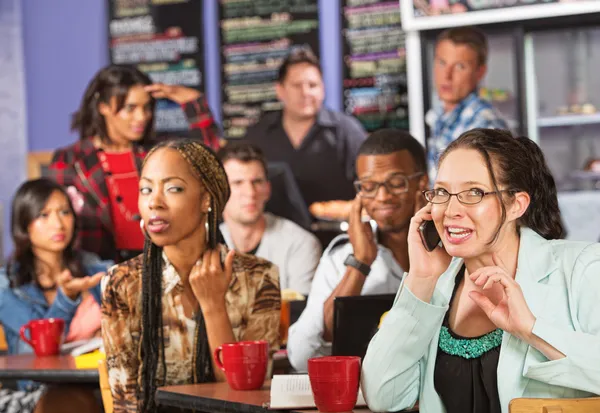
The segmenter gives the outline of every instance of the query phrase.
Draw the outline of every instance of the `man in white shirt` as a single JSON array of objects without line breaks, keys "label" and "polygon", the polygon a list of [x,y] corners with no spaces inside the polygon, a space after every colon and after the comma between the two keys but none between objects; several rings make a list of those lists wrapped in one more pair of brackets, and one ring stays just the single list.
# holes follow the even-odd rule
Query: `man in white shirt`
[{"label": "man in white shirt", "polygon": [[223,213],[224,221],[220,228],[228,247],[244,253],[252,254],[270,261],[279,267],[281,290],[291,289],[306,295],[310,291],[312,279],[322,251],[318,238],[291,221],[265,212],[265,206],[270,196],[271,188],[267,176],[267,166],[262,152],[256,145],[240,142],[231,142],[219,151],[218,156],[222,163],[227,174],[231,190],[231,195]]},{"label": "man in white shirt", "polygon": [[[335,297],[397,293],[404,272],[409,270],[407,237],[410,220],[414,214],[425,202],[421,192],[428,187],[428,181],[424,148],[406,131],[384,129],[373,133],[360,147],[356,165],[358,179],[355,183],[357,195],[354,201],[347,235],[341,235],[332,241],[324,253],[316,271],[306,308],[297,322],[290,327],[287,347],[289,361],[296,371],[306,372],[308,358],[330,354],[333,328],[333,305]],[[374,233],[369,223],[362,222],[361,216],[363,208],[376,223],[378,230]]]}]

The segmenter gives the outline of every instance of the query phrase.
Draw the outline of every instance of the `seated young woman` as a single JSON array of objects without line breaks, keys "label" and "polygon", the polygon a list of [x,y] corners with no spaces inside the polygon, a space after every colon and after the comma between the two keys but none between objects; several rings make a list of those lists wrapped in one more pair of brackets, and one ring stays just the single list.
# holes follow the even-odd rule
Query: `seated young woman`
[{"label": "seated young woman", "polygon": [[[369,346],[363,365],[362,390],[372,411],[399,411],[418,403],[421,413],[506,413],[513,398],[575,398],[600,395],[600,244],[559,240],[564,234],[558,205],[556,185],[540,148],[526,137],[515,138],[506,130],[474,129],[464,133],[446,149],[439,162],[439,172],[433,189],[424,192],[428,204],[412,218],[408,236],[410,268],[400,288],[395,302]],[[419,228],[424,221],[433,221],[442,243],[429,252],[421,240]]]},{"label": "seated young woman", "polygon": [[218,225],[230,193],[226,172],[212,150],[193,140],[183,139],[161,143],[149,152],[142,167],[139,192],[139,209],[147,239],[143,254],[111,269],[103,282],[102,331],[115,413],[156,411],[154,397],[157,386],[208,382],[225,379],[222,372],[214,367],[211,354],[216,348],[224,343],[246,340],[267,340],[272,352],[279,348],[280,295],[277,266],[255,256],[235,253],[219,243]]},{"label": "seated young woman", "polygon": [[[77,224],[73,207],[68,196],[62,187],[53,181],[46,179],[26,181],[17,191],[12,201],[11,234],[15,249],[6,266],[0,270],[0,321],[5,333],[9,354],[32,353],[32,348],[20,338],[19,331],[22,326],[35,319],[60,318],[65,321],[67,339],[85,339],[93,337],[100,330],[100,279],[112,262],[102,261],[94,255],[76,250],[74,246],[77,232]],[[61,411],[81,412],[83,408],[97,409],[98,405],[90,392],[66,387],[49,387],[30,382],[20,382],[20,392],[0,391],[0,411],[9,411],[11,406],[17,406],[20,412],[34,411],[46,411],[53,406]],[[70,398],[68,404],[60,405],[60,395]],[[76,331],[71,330],[71,325],[77,325]]]}]

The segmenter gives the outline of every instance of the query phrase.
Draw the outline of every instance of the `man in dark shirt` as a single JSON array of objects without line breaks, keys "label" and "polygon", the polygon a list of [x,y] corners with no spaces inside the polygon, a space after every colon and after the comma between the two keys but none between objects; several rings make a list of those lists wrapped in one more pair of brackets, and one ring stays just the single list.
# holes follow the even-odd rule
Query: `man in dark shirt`
[{"label": "man in dark shirt", "polygon": [[319,201],[336,200],[351,200],[355,195],[353,183],[355,177],[354,164],[360,145],[366,138],[366,132],[357,120],[342,113],[334,112],[323,107],[324,89],[322,74],[317,58],[309,51],[298,49],[288,56],[281,65],[276,86],[276,93],[283,106],[283,111],[265,114],[260,121],[248,130],[246,139],[260,147],[269,162],[286,162],[290,167],[307,206]]}]

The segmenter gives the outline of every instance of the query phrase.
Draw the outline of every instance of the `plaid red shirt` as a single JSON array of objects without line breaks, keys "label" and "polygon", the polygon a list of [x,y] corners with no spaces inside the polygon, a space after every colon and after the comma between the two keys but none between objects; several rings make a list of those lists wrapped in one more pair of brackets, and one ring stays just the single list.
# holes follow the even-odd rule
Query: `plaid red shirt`
[{"label": "plaid red shirt", "polygon": [[[53,179],[65,187],[73,186],[84,196],[84,206],[78,217],[80,247],[84,250],[95,253],[104,259],[110,259],[118,262],[123,261],[115,247],[113,222],[111,215],[109,194],[105,178],[105,173],[98,158],[98,149],[94,144],[92,138],[86,138],[67,147],[56,150],[49,168],[49,178]],[[213,149],[219,149],[219,138],[218,131],[206,100],[202,97],[196,101],[186,102],[182,107],[190,124],[190,137],[197,139]],[[136,166],[139,172],[143,159],[152,144],[135,144],[132,149],[135,155]]]}]

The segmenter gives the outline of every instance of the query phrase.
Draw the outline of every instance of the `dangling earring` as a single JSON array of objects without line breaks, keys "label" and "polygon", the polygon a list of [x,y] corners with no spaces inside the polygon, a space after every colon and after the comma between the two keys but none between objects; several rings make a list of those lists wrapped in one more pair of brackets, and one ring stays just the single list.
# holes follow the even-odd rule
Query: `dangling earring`
[{"label": "dangling earring", "polygon": [[209,205],[207,216],[207,218],[205,222],[205,230],[206,242],[208,245],[209,241],[209,215],[212,211],[212,209]]},{"label": "dangling earring", "polygon": [[140,218],[140,228],[143,234],[146,239],[150,239],[149,235],[145,228],[144,221],[144,220]]}]

